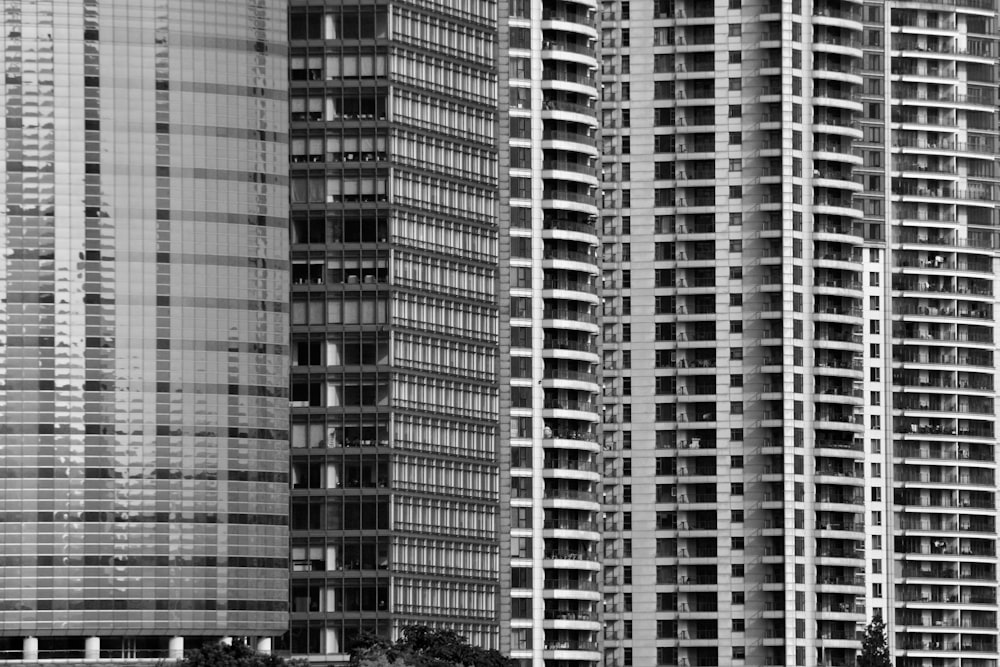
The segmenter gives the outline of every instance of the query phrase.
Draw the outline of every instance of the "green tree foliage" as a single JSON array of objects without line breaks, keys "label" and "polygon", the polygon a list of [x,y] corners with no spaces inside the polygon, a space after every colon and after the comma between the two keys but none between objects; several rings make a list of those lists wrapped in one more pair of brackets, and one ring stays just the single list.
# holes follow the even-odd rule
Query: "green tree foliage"
[{"label": "green tree foliage", "polygon": [[861,652],[858,657],[857,662],[858,667],[893,667],[892,657],[888,647],[885,631],[885,625],[881,618],[876,616],[866,628],[862,644]]},{"label": "green tree foliage", "polygon": [[513,667],[513,662],[496,651],[483,649],[470,645],[465,638],[452,630],[444,629],[434,629],[424,626],[414,625],[403,628],[399,639],[393,644],[372,635],[361,636],[351,654],[351,665],[355,667]]},{"label": "green tree foliage", "polygon": [[178,667],[300,667],[301,663],[297,661],[289,662],[279,656],[261,653],[244,644],[236,643],[229,645],[218,642],[206,644],[200,648],[187,650],[183,659],[178,663]]}]

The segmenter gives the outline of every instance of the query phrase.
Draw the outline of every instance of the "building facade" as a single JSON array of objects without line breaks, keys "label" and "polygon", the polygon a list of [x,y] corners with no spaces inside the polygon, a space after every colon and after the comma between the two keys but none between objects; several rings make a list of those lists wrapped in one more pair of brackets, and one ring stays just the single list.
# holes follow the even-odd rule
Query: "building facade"
[{"label": "building facade", "polygon": [[292,322],[292,628],[283,647],[294,655],[333,656],[347,652],[361,631],[389,638],[410,623],[453,628],[480,647],[499,647],[499,375],[497,62],[498,8],[491,0],[425,0],[353,3],[294,0],[290,3]]},{"label": "building facade", "polygon": [[7,659],[177,657],[186,646],[226,636],[268,637],[281,634],[287,623],[287,294],[286,15],[283,1],[224,0],[200,5],[177,1],[138,3],[122,0],[40,1],[6,3],[3,12],[3,189],[0,343],[3,494],[1,646]]},{"label": "building facade", "polygon": [[996,4],[990,0],[946,2],[681,0],[650,3],[608,1],[601,7],[604,312],[603,324],[605,521],[604,552],[605,665],[853,665],[864,623],[881,615],[898,665],[927,667],[996,665],[995,298],[997,262],[996,119]]},{"label": "building facade", "polygon": [[[960,664],[993,667],[997,662],[996,335],[998,185],[997,176],[997,3],[972,0],[916,6],[887,2],[881,15],[870,11],[867,20],[879,20],[865,31],[883,30],[885,40],[887,151],[882,174],[888,226],[886,271],[890,320],[885,326],[891,352],[891,369],[884,372],[885,394],[891,385],[891,447],[885,469],[888,510],[885,550],[891,562],[884,592],[899,667]],[[867,169],[878,149],[863,150]]]},{"label": "building facade", "polygon": [[503,297],[509,300],[509,401],[504,402],[509,464],[510,560],[503,563],[510,575],[509,655],[520,665],[580,666],[600,663],[600,479],[598,339],[600,314],[597,221],[598,101],[596,3],[589,0],[537,0],[509,3],[506,75],[509,133],[503,166],[509,179],[504,224],[509,246]]}]

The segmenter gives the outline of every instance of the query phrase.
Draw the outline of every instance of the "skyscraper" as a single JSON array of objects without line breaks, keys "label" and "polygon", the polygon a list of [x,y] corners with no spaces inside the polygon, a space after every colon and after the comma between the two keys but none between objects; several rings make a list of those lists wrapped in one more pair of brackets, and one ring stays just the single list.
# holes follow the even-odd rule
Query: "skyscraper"
[{"label": "skyscraper", "polygon": [[2,399],[2,633],[5,658],[177,657],[185,645],[232,635],[265,638],[282,633],[287,623],[287,206],[285,8],[278,0],[219,0],[212,3],[40,0],[5,4],[3,11],[3,208],[0,271],[0,395]]},{"label": "skyscraper", "polygon": [[602,3],[603,258],[604,262],[605,665],[853,665],[863,623],[882,615],[897,663],[909,666],[996,665],[997,614],[995,449],[997,221],[996,164],[996,4],[991,0],[916,3],[833,0],[685,0],[645,3],[623,0]]},{"label": "skyscraper", "polygon": [[453,628],[481,647],[499,646],[498,317],[497,4],[491,0],[405,1],[351,4],[294,0],[291,4],[292,390],[292,623],[287,648],[294,654],[330,655],[346,652],[362,630],[387,637],[409,623]]},{"label": "skyscraper", "polygon": [[[997,665],[997,509],[996,478],[998,203],[997,164],[997,6],[993,0],[964,0],[923,6],[895,3],[865,11],[866,31],[884,30],[886,53],[879,65],[889,69],[883,99],[886,131],[869,136],[868,112],[862,154],[866,179],[880,178],[886,204],[887,256],[881,268],[891,291],[886,295],[892,370],[883,372],[884,395],[891,395],[891,446],[885,463],[887,506],[884,547],[890,574],[884,585],[886,600],[873,603],[886,608],[898,666],[911,667],[934,664]],[[863,212],[867,218],[884,211],[866,198]],[[888,146],[885,159],[873,165],[880,152],[883,138]],[[870,167],[885,165],[882,174]]]},{"label": "skyscraper", "polygon": [[598,335],[597,188],[597,50],[596,3],[587,1],[509,2],[506,66],[509,139],[502,152],[508,187],[504,223],[509,244],[503,297],[509,305],[508,335],[509,395],[505,394],[504,446],[509,446],[510,560],[502,565],[510,576],[510,654],[520,665],[594,665],[600,660],[600,512]]}]

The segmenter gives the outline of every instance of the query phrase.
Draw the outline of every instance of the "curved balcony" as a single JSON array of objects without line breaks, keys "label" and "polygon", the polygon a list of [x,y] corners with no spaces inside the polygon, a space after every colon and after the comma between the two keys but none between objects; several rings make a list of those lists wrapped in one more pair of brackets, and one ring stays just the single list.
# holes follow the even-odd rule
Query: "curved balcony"
[{"label": "curved balcony", "polygon": [[594,287],[590,284],[582,281],[578,282],[546,280],[542,294],[543,298],[556,299],[563,301],[574,301],[591,304],[595,306],[599,304],[600,300],[594,291]]},{"label": "curved balcony", "polygon": [[596,159],[599,155],[596,138],[584,132],[576,132],[568,130],[547,129],[543,131],[542,142],[542,148],[576,152]]},{"label": "curved balcony", "polygon": [[581,43],[577,40],[564,38],[553,38],[543,40],[541,55],[543,60],[561,61],[578,64],[596,70],[598,66],[594,45],[590,43]]},{"label": "curved balcony", "polygon": [[568,69],[560,69],[558,70],[547,70],[543,72],[541,86],[543,90],[554,91],[559,91],[596,98],[598,81],[592,72],[579,72]]},{"label": "curved balcony", "polygon": [[603,626],[599,619],[597,614],[592,613],[566,612],[561,614],[561,617],[549,618],[547,613],[542,627],[546,629],[557,630],[575,630],[595,632],[601,630]]},{"label": "curved balcony", "polygon": [[596,662],[601,660],[603,656],[597,647],[600,646],[595,642],[586,642],[579,646],[588,646],[594,648],[585,648],[569,649],[557,648],[566,645],[570,645],[559,642],[547,642],[545,650],[543,652],[543,658],[547,661],[573,661]]},{"label": "curved balcony", "polygon": [[544,180],[552,179],[580,183],[596,188],[599,184],[595,167],[588,162],[573,161],[565,159],[550,159],[548,157],[544,160],[541,175]]},{"label": "curved balcony", "polygon": [[563,9],[546,9],[543,13],[541,24],[541,28],[545,31],[561,32],[582,35],[588,39],[597,41],[598,37],[595,20],[590,12],[582,11],[573,12]]}]

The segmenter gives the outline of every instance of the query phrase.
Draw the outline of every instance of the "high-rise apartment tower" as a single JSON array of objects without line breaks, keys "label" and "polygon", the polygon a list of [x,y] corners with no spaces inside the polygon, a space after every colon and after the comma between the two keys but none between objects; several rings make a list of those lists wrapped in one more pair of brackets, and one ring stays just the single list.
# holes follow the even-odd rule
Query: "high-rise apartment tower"
[{"label": "high-rise apartment tower", "polygon": [[996,293],[997,273],[996,104],[997,10],[994,0],[915,2],[824,0],[617,0],[602,3],[604,340],[605,574],[605,665],[853,665],[863,625],[878,614],[885,620],[896,663],[908,667],[991,667],[996,664]]},{"label": "high-rise apartment tower", "polygon": [[226,636],[268,637],[281,634],[287,625],[287,208],[286,9],[278,0],[219,0],[208,3],[117,0],[5,2],[1,19],[5,80],[0,98],[4,113],[0,233],[0,365],[2,504],[2,608],[0,626],[4,659],[19,660],[178,657],[185,647]]},{"label": "high-rise apartment tower", "polygon": [[598,138],[596,104],[598,100],[596,2],[585,0],[528,0],[508,3],[506,69],[509,138],[503,152],[509,197],[504,218],[509,248],[502,294],[508,302],[509,403],[505,401],[504,444],[509,446],[510,560],[502,564],[510,577],[510,655],[521,665],[572,667],[597,664],[600,660],[600,512],[598,336],[597,189]]}]

